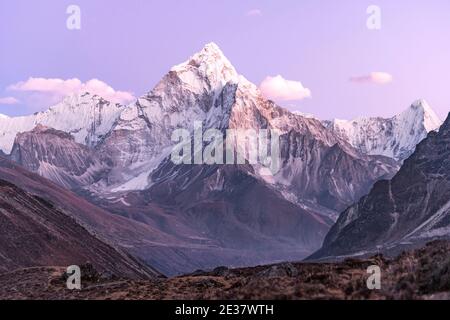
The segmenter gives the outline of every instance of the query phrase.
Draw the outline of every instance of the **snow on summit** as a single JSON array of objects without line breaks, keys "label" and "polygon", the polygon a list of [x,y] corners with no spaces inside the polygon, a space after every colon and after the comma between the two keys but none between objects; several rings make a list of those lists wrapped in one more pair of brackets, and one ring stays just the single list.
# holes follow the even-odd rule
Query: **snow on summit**
[{"label": "snow on summit", "polygon": [[372,118],[359,118],[351,121],[341,120],[325,121],[324,123],[329,129],[340,136],[362,152],[371,155],[381,155],[393,158],[402,161],[409,157],[415,149],[415,146],[426,137],[429,132],[438,129],[442,123],[441,121],[425,100],[416,100],[410,107],[400,114],[390,118],[370,117]]},{"label": "snow on summit", "polygon": [[96,95],[88,93],[83,94],[75,94],[67,97],[60,103],[51,107],[46,111],[27,116],[0,118],[0,148],[4,153],[9,154],[13,146],[15,138],[18,133],[32,130],[36,125],[40,124],[72,134],[77,142],[85,145],[94,146],[98,141],[100,137],[108,132],[124,107],[118,104],[114,104]]},{"label": "snow on summit", "polygon": [[239,76],[231,62],[227,59],[219,47],[214,43],[209,43],[199,52],[195,54],[186,61],[173,67],[171,71],[177,73],[179,77],[184,83],[189,84],[192,89],[203,89],[203,81],[206,77],[210,81],[211,86],[216,87],[223,87],[228,81],[238,82]]},{"label": "snow on summit", "polygon": [[413,103],[410,108],[411,112],[416,114],[417,115],[423,119],[423,124],[427,132],[429,132],[437,129],[442,125],[442,121],[436,114],[425,100],[421,99]]}]

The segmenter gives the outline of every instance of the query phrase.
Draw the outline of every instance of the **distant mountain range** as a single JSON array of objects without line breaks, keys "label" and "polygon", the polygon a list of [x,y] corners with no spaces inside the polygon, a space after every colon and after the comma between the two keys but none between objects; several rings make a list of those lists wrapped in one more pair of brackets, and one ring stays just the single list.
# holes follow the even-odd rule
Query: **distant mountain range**
[{"label": "distant mountain range", "polygon": [[384,180],[376,183],[369,194],[343,212],[337,222],[328,233],[322,248],[311,257],[312,259],[342,256],[364,255],[379,251],[400,251],[401,247],[408,246],[416,246],[436,238],[448,238],[450,234],[450,129],[450,115],[437,132],[431,132],[426,139],[419,143],[414,153],[406,160],[398,173],[390,180]]},{"label": "distant mountain range", "polygon": [[72,135],[76,142],[83,144],[90,147],[94,147],[109,131],[124,107],[118,104],[111,103],[96,95],[87,93],[79,95],[72,95],[67,97],[60,103],[50,108],[46,111],[33,114],[29,116],[11,117],[4,116],[0,118],[0,149],[6,154],[10,154],[17,134],[21,132],[26,132],[34,129],[39,124],[63,131]]},{"label": "distant mountain range", "polygon": [[442,122],[427,103],[425,100],[418,100],[402,113],[389,119],[379,118],[361,118],[350,121],[342,120],[324,121],[325,125],[332,131],[347,141],[363,153],[375,155],[382,155],[402,161],[408,158],[414,150],[416,145],[426,137],[428,133],[439,128]]},{"label": "distant mountain range", "polygon": [[[24,168],[56,183],[60,187],[69,189],[88,201],[102,217],[100,221],[88,224],[119,247],[166,274],[174,274],[223,265],[238,266],[302,259],[321,247],[323,240],[341,212],[367,194],[371,189],[395,175],[406,158],[413,153],[418,143],[442,123],[424,101],[418,101],[400,115],[390,119],[370,118],[351,121],[321,121],[312,117],[293,113],[264,98],[256,86],[240,75],[215,44],[209,44],[185,62],[172,68],[152,90],[128,106],[113,104],[100,97],[86,93],[69,97],[49,110],[26,117],[0,117],[0,145],[3,155]],[[262,173],[261,166],[252,164],[176,165],[169,159],[174,143],[170,138],[174,130],[182,128],[193,133],[195,121],[201,122],[205,129],[214,128],[224,133],[229,129],[275,129],[280,132],[281,170],[271,177]],[[108,214],[128,224],[127,231],[120,226],[100,226]],[[65,203],[53,193],[49,193],[55,202]],[[19,188],[23,182],[16,178]]]}]

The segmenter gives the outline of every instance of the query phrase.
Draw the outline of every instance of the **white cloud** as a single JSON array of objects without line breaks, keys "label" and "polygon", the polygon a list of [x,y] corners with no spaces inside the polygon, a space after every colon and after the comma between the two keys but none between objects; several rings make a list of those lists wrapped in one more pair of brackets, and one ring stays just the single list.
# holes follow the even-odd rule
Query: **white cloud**
[{"label": "white cloud", "polygon": [[262,16],[262,11],[259,9],[251,9],[253,10],[249,10],[246,15],[249,16]]},{"label": "white cloud", "polygon": [[262,94],[267,98],[276,101],[287,101],[302,100],[306,98],[311,98],[311,90],[303,86],[301,82],[297,81],[287,80],[280,75],[273,77],[269,76],[264,79],[259,88]]},{"label": "white cloud", "polygon": [[10,105],[19,104],[20,102],[19,100],[13,97],[2,97],[4,98],[0,98],[0,106],[1,104],[6,105]]},{"label": "white cloud", "polygon": [[369,74],[361,76],[351,77],[350,80],[351,82],[363,84],[366,83],[381,84],[379,85],[387,84],[393,81],[393,77],[391,74],[384,72],[373,72]]},{"label": "white cloud", "polygon": [[[37,93],[48,95],[50,100],[52,101],[60,99],[68,95],[88,92],[99,95],[105,99],[117,103],[127,103],[133,101],[135,98],[132,93],[124,91],[117,91],[104,82],[97,79],[90,80],[84,83],[76,78],[64,80],[62,79],[34,78],[29,78],[28,80],[19,82],[8,87],[8,90],[32,94]],[[40,97],[42,100],[42,95]]]}]

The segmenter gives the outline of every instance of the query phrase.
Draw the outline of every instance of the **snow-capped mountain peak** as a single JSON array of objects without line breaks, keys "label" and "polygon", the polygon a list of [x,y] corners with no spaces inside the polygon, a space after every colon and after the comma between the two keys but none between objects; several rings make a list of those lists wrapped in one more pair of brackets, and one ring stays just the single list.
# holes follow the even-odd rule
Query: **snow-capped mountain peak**
[{"label": "snow-capped mountain peak", "polygon": [[203,80],[207,79],[209,83],[210,89],[219,89],[229,82],[236,82],[239,80],[239,76],[231,62],[227,59],[219,47],[214,43],[208,43],[202,50],[195,54],[186,61],[173,67],[170,71],[177,73],[178,76],[184,83],[189,84],[192,89],[203,89]]},{"label": "snow-capped mountain peak", "polygon": [[419,99],[412,104],[409,109],[404,112],[403,115],[409,114],[410,115],[412,114],[419,118],[427,132],[433,131],[439,128],[443,121],[438,117],[434,111],[424,99]]},{"label": "snow-capped mountain peak", "polygon": [[87,92],[78,93],[74,93],[64,97],[62,101],[49,109],[60,108],[63,106],[70,106],[73,108],[75,108],[84,103],[97,103],[101,102],[108,103],[108,101],[107,101],[100,96],[86,91]]},{"label": "snow-capped mountain peak", "polygon": [[361,117],[352,121],[342,120],[324,121],[324,125],[331,131],[337,134],[363,153],[374,155],[384,155],[399,160],[404,160],[410,156],[415,149],[416,145],[427,136],[428,132],[438,129],[442,122],[425,100],[417,100],[407,109],[398,115],[391,118],[383,118],[379,117],[367,118]]},{"label": "snow-capped mountain peak", "polygon": [[[239,74],[217,45],[213,43],[209,43],[183,63],[174,66],[150,92],[140,98],[134,107],[129,108],[120,116],[120,122],[116,128],[141,127],[142,117],[147,119],[149,123],[161,123],[161,129],[187,128],[191,128],[193,121],[202,121],[211,127],[222,127],[227,121],[233,101],[221,101],[231,97],[238,84],[246,85],[247,81]],[[132,121],[136,116],[138,121]]]},{"label": "snow-capped mountain peak", "polygon": [[172,143],[171,137],[175,129],[183,128],[192,131],[196,120],[202,123],[209,128],[225,128],[228,124],[237,86],[242,80],[230,62],[224,55],[217,45],[210,43],[186,61],[173,67],[150,92],[140,97],[137,102],[125,108],[118,118],[112,129],[100,147],[104,154],[109,154],[114,158],[117,168],[108,181],[110,185],[127,182],[112,190],[122,190],[137,187],[133,180],[129,183],[129,176],[142,177],[137,184],[141,186],[148,186],[147,178],[163,158],[169,155]]},{"label": "snow-capped mountain peak", "polygon": [[45,111],[36,113],[28,116],[0,118],[0,150],[7,154],[11,152],[15,138],[18,133],[32,130],[36,125],[40,124],[72,134],[77,142],[90,146],[95,146],[105,134],[109,132],[114,123],[124,108],[123,106],[109,102],[97,95],[87,93],[73,94],[63,99],[63,101],[51,107]]}]

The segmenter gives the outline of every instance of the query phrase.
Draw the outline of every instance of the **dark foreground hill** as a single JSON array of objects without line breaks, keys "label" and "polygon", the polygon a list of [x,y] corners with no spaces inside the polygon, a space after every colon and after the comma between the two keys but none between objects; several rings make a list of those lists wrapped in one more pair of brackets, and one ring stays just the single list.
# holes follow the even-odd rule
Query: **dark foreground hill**
[{"label": "dark foreground hill", "polygon": [[0,179],[0,273],[16,269],[43,266],[62,266],[79,265],[90,262],[99,270],[112,276],[127,277],[134,279],[144,279],[160,275],[156,271],[144,265],[126,253],[115,248],[98,238],[87,230],[72,217],[49,201],[27,192],[13,184]]},{"label": "dark foreground hill", "polygon": [[[131,299],[135,300],[150,299],[329,299],[450,299],[450,244],[446,242],[434,242],[419,250],[403,254],[392,260],[379,256],[363,260],[348,260],[338,263],[287,263],[275,265],[236,269],[218,268],[210,272],[197,272],[193,274],[167,279],[157,279],[145,281],[135,281],[127,279],[112,279],[103,277],[88,266],[83,267],[83,289],[79,291],[70,291],[66,289],[63,275],[64,269],[55,267],[24,269],[6,274],[0,275],[0,299]],[[367,267],[375,264],[381,268],[381,290],[367,290]]]}]

